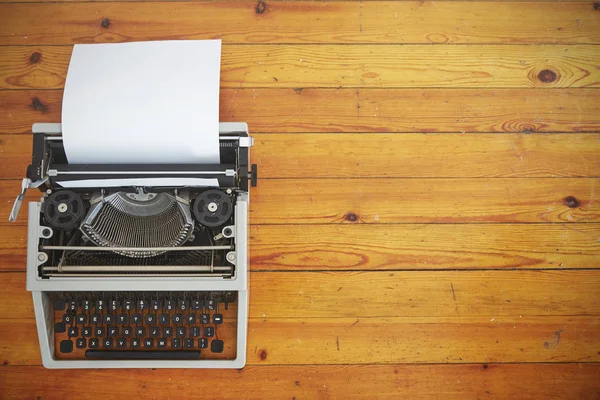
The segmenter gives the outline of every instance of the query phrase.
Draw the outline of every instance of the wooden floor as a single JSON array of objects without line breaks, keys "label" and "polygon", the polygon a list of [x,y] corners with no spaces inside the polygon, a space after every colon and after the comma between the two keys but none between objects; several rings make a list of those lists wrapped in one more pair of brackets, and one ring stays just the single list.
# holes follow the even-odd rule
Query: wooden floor
[{"label": "wooden floor", "polygon": [[[85,398],[369,399],[432,398],[455,399],[520,398],[600,399],[600,2],[349,1],[47,2],[2,0],[0,7],[0,283],[0,398]],[[30,296],[25,290],[26,208],[16,224],[5,222],[30,156],[32,122],[60,122],[62,90],[73,44],[168,39],[223,38],[221,121],[246,121],[257,141],[251,158],[259,165],[260,183],[251,196],[251,296],[247,367],[242,370],[198,370],[52,371],[42,368]]]}]

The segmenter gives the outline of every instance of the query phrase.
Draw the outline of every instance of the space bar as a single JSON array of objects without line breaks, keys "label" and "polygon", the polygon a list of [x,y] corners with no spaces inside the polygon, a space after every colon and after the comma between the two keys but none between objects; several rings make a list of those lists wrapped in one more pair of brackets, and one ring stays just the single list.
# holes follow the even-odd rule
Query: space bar
[{"label": "space bar", "polygon": [[200,360],[200,351],[186,350],[178,350],[170,351],[166,350],[162,351],[132,351],[110,350],[87,350],[84,355],[88,358],[95,359],[118,360]]}]

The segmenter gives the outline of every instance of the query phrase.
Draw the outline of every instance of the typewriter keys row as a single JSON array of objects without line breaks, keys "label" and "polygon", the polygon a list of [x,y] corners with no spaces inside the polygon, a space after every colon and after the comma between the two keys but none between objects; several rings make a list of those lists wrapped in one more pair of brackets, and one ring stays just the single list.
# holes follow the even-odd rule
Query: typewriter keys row
[{"label": "typewriter keys row", "polygon": [[61,359],[236,359],[237,304],[235,292],[169,292],[165,293],[147,292],[112,292],[108,293],[80,292],[61,292],[52,294],[54,312],[55,357]]}]

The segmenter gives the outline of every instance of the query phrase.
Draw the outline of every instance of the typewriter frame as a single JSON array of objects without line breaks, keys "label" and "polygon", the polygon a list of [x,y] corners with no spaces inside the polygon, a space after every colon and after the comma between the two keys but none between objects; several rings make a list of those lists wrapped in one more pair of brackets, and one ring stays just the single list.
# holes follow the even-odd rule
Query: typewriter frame
[{"label": "typewriter frame", "polygon": [[[120,276],[116,277],[104,276],[93,276],[77,277],[59,276],[41,279],[38,272],[39,243],[44,227],[40,225],[41,202],[30,202],[28,206],[28,230],[26,287],[32,294],[43,365],[47,368],[230,368],[242,368],[246,361],[246,350],[248,315],[248,214],[249,197],[248,170],[246,165],[240,177],[246,185],[237,193],[234,211],[234,232],[236,263],[235,274],[230,278],[194,276],[158,276]],[[54,315],[53,306],[47,293],[53,291],[233,291],[237,292],[237,307],[236,358],[232,360],[91,360],[62,360],[54,358]],[[247,123],[220,123],[220,136],[240,136],[240,147],[248,150],[244,157],[247,164],[249,159],[249,152],[254,140],[248,136]],[[59,134],[61,129],[60,124],[34,124],[32,132]]]}]

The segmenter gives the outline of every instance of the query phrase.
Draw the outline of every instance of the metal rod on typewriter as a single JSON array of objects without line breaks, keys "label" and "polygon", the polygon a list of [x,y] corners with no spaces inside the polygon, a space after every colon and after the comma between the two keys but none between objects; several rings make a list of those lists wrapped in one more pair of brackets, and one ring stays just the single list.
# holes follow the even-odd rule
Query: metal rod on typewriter
[{"label": "metal rod on typewriter", "polygon": [[195,246],[173,247],[105,247],[97,246],[99,247],[91,246],[42,246],[42,249],[47,250],[66,250],[89,251],[135,251],[139,252],[150,251],[187,251],[210,250],[228,250],[232,249],[232,246],[222,245],[224,246]]},{"label": "metal rod on typewriter", "polygon": [[230,271],[232,267],[224,266],[215,267],[207,266],[107,266],[104,265],[100,266],[63,266],[59,269],[58,267],[43,267],[43,271],[75,272],[158,272],[162,271],[171,272],[202,272],[225,271]]}]

